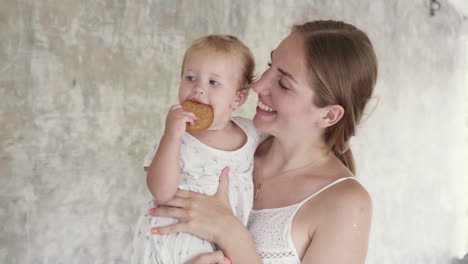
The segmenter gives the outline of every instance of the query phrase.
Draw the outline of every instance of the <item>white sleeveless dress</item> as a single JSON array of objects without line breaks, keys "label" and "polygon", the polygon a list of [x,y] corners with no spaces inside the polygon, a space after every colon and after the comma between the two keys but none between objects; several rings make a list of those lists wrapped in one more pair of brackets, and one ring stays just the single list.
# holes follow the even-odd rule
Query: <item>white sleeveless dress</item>
[{"label": "white sleeveless dress", "polygon": [[[241,128],[247,136],[247,142],[239,149],[232,151],[219,150],[206,145],[188,133],[185,134],[182,142],[180,166],[181,168],[179,189],[198,192],[212,196],[217,190],[220,173],[225,166],[229,165],[231,169],[229,176],[229,198],[234,215],[246,226],[253,203],[253,190],[252,173],[255,151],[257,147],[266,136],[255,129],[251,120],[243,117],[234,117],[230,119]],[[153,201],[149,201],[137,224],[134,238],[131,263],[136,264],[184,263],[194,257],[202,253],[213,251],[216,247],[209,242],[187,233],[178,233],[166,235],[151,235],[151,229],[155,227],[164,226],[177,223],[179,219],[164,217],[153,217],[146,212],[153,207]],[[145,157],[144,166],[149,167],[157,150],[157,144],[155,144]]]},{"label": "white sleeveless dress", "polygon": [[247,226],[252,236],[257,249],[264,264],[297,264],[301,263],[298,253],[293,243],[291,235],[291,226],[294,216],[301,206],[314,197],[332,186],[347,179],[351,179],[358,180],[354,177],[345,177],[334,181],[319,190],[300,202],[295,204],[284,207],[267,209],[255,210],[253,209],[250,214],[248,224]]}]

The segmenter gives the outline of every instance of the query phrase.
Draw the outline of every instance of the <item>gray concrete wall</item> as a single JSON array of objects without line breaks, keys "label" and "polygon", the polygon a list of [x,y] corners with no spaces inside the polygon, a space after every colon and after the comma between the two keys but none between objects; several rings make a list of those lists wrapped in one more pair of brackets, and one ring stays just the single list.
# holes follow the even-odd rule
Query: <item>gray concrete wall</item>
[{"label": "gray concrete wall", "polygon": [[[167,107],[176,102],[177,88],[182,56],[187,45],[196,37],[212,33],[235,34],[253,49],[261,73],[265,68],[271,51],[288,32],[291,24],[317,18],[330,18],[348,21],[365,30],[373,41],[380,61],[380,74],[375,97],[370,108],[371,112],[352,143],[358,166],[358,175],[373,197],[374,214],[368,263],[383,264],[407,263],[412,264],[449,263],[451,259],[465,252],[463,229],[466,212],[463,193],[463,130],[466,122],[463,114],[465,45],[462,41],[462,25],[467,23],[457,11],[443,0],[441,10],[433,17],[429,17],[428,0],[281,1],[241,1],[85,0],[80,1],[62,0],[0,0],[0,263],[126,263],[134,225],[142,205],[149,196],[141,163],[149,143],[160,135]],[[256,95],[252,94],[248,102],[237,114],[253,116]]]}]

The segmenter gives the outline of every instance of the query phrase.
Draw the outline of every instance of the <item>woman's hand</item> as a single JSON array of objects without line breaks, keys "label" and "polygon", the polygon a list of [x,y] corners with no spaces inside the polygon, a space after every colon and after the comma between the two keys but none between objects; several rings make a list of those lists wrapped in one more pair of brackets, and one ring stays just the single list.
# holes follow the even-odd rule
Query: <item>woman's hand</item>
[{"label": "woman's hand", "polygon": [[205,253],[201,254],[188,262],[184,263],[187,264],[230,264],[232,263],[229,258],[225,257],[222,252],[223,251],[218,250],[213,252]]},{"label": "woman's hand", "polygon": [[236,225],[239,220],[233,214],[230,206],[228,194],[228,175],[230,168],[225,166],[219,178],[219,184],[217,192],[212,196],[184,190],[178,190],[173,198],[161,206],[150,210],[150,215],[165,217],[173,217],[179,219],[179,223],[162,227],[152,229],[152,234],[164,234],[180,232],[189,233],[211,242],[218,243],[223,236],[223,232],[231,227]]},{"label": "woman's hand", "polygon": [[[156,216],[179,218],[179,223],[151,230],[153,234],[165,234],[179,232],[189,233],[214,243],[235,263],[246,263],[253,264],[262,262],[256,250],[255,245],[250,234],[243,224],[234,216],[229,202],[228,191],[228,179],[229,167],[225,167],[222,172],[219,179],[219,184],[217,192],[212,196],[202,194],[183,190],[178,190],[173,198],[167,202],[150,210],[150,214]],[[220,262],[218,254],[222,252],[203,254],[192,260],[189,264],[223,263],[232,263],[228,258],[224,262]]]}]

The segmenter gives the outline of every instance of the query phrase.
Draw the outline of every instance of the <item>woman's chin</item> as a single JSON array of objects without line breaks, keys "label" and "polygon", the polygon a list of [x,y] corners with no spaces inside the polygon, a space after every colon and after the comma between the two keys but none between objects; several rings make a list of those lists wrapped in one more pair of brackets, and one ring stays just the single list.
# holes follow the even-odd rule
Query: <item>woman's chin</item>
[{"label": "woman's chin", "polygon": [[255,127],[255,128],[264,133],[270,133],[269,129],[268,129],[271,125],[271,116],[264,116],[257,113],[254,117],[253,119],[253,123]]}]

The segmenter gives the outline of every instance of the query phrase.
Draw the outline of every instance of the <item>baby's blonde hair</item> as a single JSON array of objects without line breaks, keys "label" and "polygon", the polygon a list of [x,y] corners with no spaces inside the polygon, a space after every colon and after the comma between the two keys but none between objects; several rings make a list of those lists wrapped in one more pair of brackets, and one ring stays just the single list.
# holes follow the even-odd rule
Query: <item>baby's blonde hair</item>
[{"label": "baby's blonde hair", "polygon": [[249,48],[242,43],[239,39],[235,37],[230,35],[218,34],[214,34],[201,37],[192,42],[192,43],[185,53],[181,72],[181,76],[182,76],[186,58],[191,51],[196,50],[206,49],[210,49],[216,52],[219,52],[234,56],[241,56],[242,68],[242,77],[240,81],[240,90],[245,89],[249,89],[255,78],[254,72],[255,68],[255,63],[254,58]]}]

